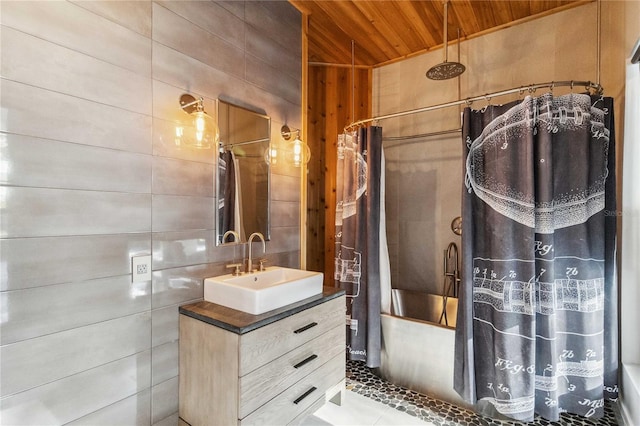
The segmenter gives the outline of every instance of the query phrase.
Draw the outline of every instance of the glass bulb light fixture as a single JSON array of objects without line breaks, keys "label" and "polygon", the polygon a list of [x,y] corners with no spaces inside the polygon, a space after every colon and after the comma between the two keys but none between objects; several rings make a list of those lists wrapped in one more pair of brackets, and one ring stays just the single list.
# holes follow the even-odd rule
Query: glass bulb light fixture
[{"label": "glass bulb light fixture", "polygon": [[295,139],[289,142],[288,143],[284,152],[286,161],[296,167],[300,167],[308,163],[310,159],[310,147],[300,139],[300,129],[295,129],[291,130],[287,125],[283,125],[281,129],[281,134],[284,140],[289,141],[294,133],[296,134]]},{"label": "glass bulb light fixture", "polygon": [[210,115],[205,112],[202,97],[197,99],[191,95],[187,94],[183,94],[180,98],[180,106],[184,112],[190,115],[191,121],[190,126],[181,128],[178,132],[178,126],[176,129],[176,144],[178,144],[178,138],[189,146],[199,149],[208,149],[217,144],[219,139],[219,133],[217,125],[215,121]]},{"label": "glass bulb light fixture", "polygon": [[291,161],[295,167],[299,167],[303,164],[309,163],[310,155],[310,150],[307,144],[301,141],[297,135],[290,147],[291,154]]}]

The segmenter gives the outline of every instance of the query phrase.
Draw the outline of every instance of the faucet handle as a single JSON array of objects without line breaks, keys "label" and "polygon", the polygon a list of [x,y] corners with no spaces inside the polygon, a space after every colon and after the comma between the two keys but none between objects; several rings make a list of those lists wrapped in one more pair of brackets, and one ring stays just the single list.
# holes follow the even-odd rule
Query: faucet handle
[{"label": "faucet handle", "polygon": [[258,270],[260,271],[264,271],[265,269],[265,263],[269,262],[268,261],[268,259],[264,258],[258,260],[259,264]]},{"label": "faucet handle", "polygon": [[242,264],[240,263],[236,263],[227,265],[226,264],[226,268],[229,269],[234,268],[233,272],[232,270],[232,275],[234,276],[238,276],[242,274],[241,270]]}]

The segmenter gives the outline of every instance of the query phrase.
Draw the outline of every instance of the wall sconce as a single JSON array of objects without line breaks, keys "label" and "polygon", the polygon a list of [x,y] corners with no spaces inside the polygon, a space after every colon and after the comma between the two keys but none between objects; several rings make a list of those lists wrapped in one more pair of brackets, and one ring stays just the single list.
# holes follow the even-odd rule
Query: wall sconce
[{"label": "wall sconce", "polygon": [[308,163],[310,159],[310,150],[307,144],[300,140],[300,129],[295,129],[291,130],[286,124],[281,127],[281,135],[284,140],[289,141],[295,131],[296,135],[295,139],[287,144],[284,154],[287,161],[292,163],[295,167],[299,167],[304,164]]},{"label": "wall sconce", "polygon": [[176,127],[176,144],[179,145],[183,141],[188,145],[192,146],[199,149],[207,149],[211,148],[212,144],[217,144],[219,137],[219,131],[216,123],[214,119],[204,111],[203,98],[201,97],[197,99],[193,96],[189,94],[182,94],[179,101],[181,109],[192,117],[192,126],[186,129],[182,127]]}]

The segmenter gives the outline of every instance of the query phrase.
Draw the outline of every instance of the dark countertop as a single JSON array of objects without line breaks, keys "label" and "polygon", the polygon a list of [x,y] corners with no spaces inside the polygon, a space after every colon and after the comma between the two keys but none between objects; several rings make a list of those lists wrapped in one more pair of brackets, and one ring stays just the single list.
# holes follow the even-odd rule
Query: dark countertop
[{"label": "dark countertop", "polygon": [[323,293],[283,307],[257,315],[250,314],[210,302],[204,301],[181,306],[179,309],[179,313],[238,334],[243,334],[272,323],[345,294],[344,290],[332,287],[323,287]]}]

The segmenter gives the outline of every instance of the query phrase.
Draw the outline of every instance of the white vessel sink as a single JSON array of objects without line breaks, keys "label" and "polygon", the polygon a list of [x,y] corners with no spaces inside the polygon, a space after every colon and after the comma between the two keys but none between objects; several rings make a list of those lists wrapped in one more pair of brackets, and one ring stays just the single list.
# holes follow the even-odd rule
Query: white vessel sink
[{"label": "white vessel sink", "polygon": [[282,267],[269,267],[264,271],[257,271],[253,273],[246,273],[236,277],[231,274],[204,279],[204,300],[255,315],[263,313],[304,299],[322,293],[323,273]]}]

